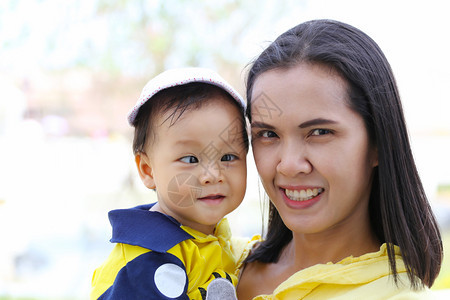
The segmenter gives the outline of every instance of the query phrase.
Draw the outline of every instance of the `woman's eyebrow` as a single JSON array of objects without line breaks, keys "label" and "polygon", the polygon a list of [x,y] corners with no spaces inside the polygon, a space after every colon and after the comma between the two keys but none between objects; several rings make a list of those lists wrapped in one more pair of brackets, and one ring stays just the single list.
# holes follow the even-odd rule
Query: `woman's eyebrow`
[{"label": "woman's eyebrow", "polygon": [[266,123],[262,122],[252,122],[251,125],[252,128],[260,128],[271,129],[275,129],[275,127]]},{"label": "woman's eyebrow", "polygon": [[298,126],[301,128],[306,128],[319,125],[335,124],[339,123],[333,120],[326,119],[320,118],[316,118],[318,119],[313,119],[302,123]]}]

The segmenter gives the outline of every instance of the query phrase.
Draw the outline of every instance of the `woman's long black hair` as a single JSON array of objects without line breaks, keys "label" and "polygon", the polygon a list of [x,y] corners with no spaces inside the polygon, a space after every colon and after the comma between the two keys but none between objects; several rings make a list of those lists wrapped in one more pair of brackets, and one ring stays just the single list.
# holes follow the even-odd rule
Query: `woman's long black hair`
[{"label": "woman's long black hair", "polygon": [[[372,229],[381,243],[386,243],[390,266],[396,283],[398,278],[394,249],[394,245],[399,245],[412,288],[416,289],[425,285],[431,287],[440,270],[443,252],[441,237],[438,226],[424,191],[412,154],[398,89],[389,63],[377,44],[368,36],[358,29],[346,24],[331,20],[315,20],[300,24],[284,33],[268,46],[252,64],[247,77],[247,115],[251,121],[251,98],[253,86],[259,75],[271,69],[292,67],[304,62],[321,64],[331,67],[349,83],[349,105],[363,117],[372,145],[376,147],[378,154],[378,165],[375,169],[369,204],[369,212]],[[285,225],[274,205],[270,202],[268,230],[265,239],[245,261],[276,262],[282,250],[292,239],[292,233]]]}]

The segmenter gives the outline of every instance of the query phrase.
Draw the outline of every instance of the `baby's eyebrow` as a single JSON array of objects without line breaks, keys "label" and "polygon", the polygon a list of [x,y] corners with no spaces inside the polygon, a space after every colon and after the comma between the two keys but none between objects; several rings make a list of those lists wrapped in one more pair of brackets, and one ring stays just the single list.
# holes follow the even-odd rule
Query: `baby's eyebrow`
[{"label": "baby's eyebrow", "polygon": [[252,128],[260,128],[271,129],[275,129],[275,127],[266,123],[262,122],[252,122],[251,125]]},{"label": "baby's eyebrow", "polygon": [[178,147],[182,148],[191,147],[200,147],[201,145],[199,142],[193,139],[188,139],[182,138],[184,139],[180,139],[176,140],[173,144],[173,147]]},{"label": "baby's eyebrow", "polygon": [[298,126],[301,128],[306,128],[319,125],[337,124],[339,122],[332,120],[320,118],[316,118],[318,119],[313,119],[302,123]]}]

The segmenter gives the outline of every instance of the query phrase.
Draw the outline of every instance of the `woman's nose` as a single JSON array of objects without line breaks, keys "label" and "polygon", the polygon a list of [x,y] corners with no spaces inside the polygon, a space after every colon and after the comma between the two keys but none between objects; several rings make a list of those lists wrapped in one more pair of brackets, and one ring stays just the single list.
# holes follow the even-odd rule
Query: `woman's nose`
[{"label": "woman's nose", "polygon": [[307,156],[305,148],[297,143],[285,144],[280,154],[279,162],[276,168],[277,172],[287,177],[294,177],[300,174],[307,174],[312,173],[313,167]]}]

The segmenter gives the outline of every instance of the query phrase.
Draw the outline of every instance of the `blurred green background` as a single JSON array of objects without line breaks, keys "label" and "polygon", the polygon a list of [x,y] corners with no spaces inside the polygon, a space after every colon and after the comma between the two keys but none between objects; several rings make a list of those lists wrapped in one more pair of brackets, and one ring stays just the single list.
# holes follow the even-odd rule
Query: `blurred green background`
[{"label": "blurred green background", "polygon": [[[449,116],[450,48],[448,6],[446,0],[410,1],[305,0],[301,1],[171,0],[162,1],[126,0],[0,0],[0,240],[0,299],[88,299],[92,271],[105,259],[111,249],[107,212],[115,208],[132,206],[153,201],[154,193],[144,189],[135,170],[131,147],[132,132],[126,122],[126,114],[138,98],[143,86],[151,77],[167,68],[185,66],[201,66],[215,69],[243,94],[247,64],[271,41],[287,29],[303,21],[319,18],[333,18],[351,24],[363,30],[376,40],[390,61],[396,75],[403,100],[414,153],[428,195],[443,231],[446,254],[450,241],[450,127]],[[261,231],[262,192],[254,166],[250,163],[246,198],[242,205],[229,216],[234,235],[250,236]],[[441,274],[434,287],[444,299],[450,286],[450,262],[446,255]]]}]

